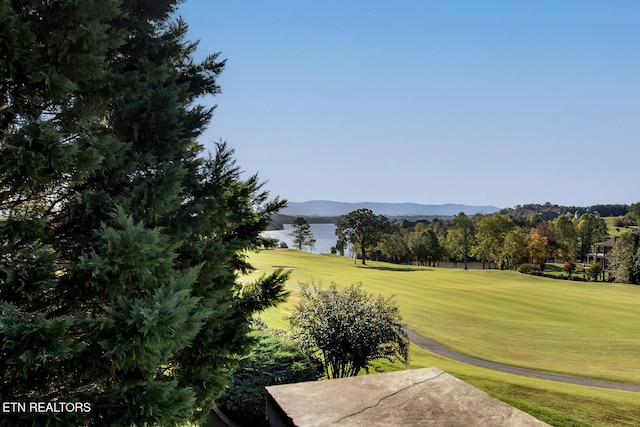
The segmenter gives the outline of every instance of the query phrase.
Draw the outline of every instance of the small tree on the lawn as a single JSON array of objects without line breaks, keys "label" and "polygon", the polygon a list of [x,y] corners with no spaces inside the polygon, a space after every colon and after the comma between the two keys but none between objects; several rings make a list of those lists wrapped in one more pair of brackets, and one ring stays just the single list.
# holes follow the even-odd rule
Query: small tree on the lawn
[{"label": "small tree on the lawn", "polygon": [[573,274],[576,270],[577,267],[574,261],[569,260],[564,263],[564,271],[568,274],[568,278],[571,279]]},{"label": "small tree on the lawn", "polygon": [[291,233],[293,240],[294,245],[301,251],[303,246],[307,246],[311,247],[315,245],[316,241],[311,230],[310,225],[307,220],[303,217],[298,217],[292,222],[293,230]]},{"label": "small tree on the lawn", "polygon": [[586,272],[587,277],[592,280],[597,281],[600,274],[603,270],[602,266],[600,263],[594,262],[596,263],[592,263],[587,267]]}]

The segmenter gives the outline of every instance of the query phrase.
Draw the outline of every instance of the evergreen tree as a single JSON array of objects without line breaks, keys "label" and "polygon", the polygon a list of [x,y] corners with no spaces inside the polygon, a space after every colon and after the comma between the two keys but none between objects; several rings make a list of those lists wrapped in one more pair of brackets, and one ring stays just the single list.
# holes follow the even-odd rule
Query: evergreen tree
[{"label": "evergreen tree", "polygon": [[297,250],[302,250],[303,246],[314,246],[316,241],[311,230],[310,225],[304,217],[298,217],[292,222],[293,230],[291,233],[293,240],[294,245],[299,249]]},{"label": "evergreen tree", "polygon": [[0,1],[0,43],[6,53],[0,60],[0,367],[3,375],[0,400],[30,402],[87,402],[93,410],[3,415],[0,423],[12,425],[118,425],[169,424],[204,419],[241,355],[249,351],[248,324],[253,313],[283,300],[286,275],[279,271],[241,288],[235,276],[249,268],[243,253],[264,243],[259,234],[284,202],[270,199],[255,175],[243,180],[227,144],[217,144],[215,153],[203,158],[201,146],[195,142],[211,118],[214,111],[195,104],[197,97],[219,93],[216,78],[225,66],[216,53],[198,64],[191,58],[197,44],[185,40],[187,24],[173,17],[178,0]]},{"label": "evergreen tree", "polygon": [[242,425],[256,427],[268,427],[269,423],[266,417],[267,395],[266,386],[319,380],[324,370],[318,356],[308,354],[304,351],[294,342],[276,331],[262,330],[256,330],[251,333],[259,342],[248,357],[246,364],[236,370],[233,374],[231,383],[217,402],[218,406],[230,417]]},{"label": "evergreen tree", "polygon": [[611,270],[616,282],[623,283],[640,284],[640,233],[633,231],[629,231],[622,234],[616,241],[609,256],[609,262],[611,266]]}]

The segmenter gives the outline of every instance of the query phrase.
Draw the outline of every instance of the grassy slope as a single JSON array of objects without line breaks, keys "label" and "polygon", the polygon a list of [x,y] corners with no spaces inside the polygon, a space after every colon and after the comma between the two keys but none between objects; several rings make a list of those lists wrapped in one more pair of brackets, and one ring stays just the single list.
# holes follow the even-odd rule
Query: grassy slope
[{"label": "grassy slope", "polygon": [[[472,271],[398,266],[373,262],[364,267],[347,258],[288,251],[267,251],[250,255],[250,261],[258,270],[253,276],[272,270],[274,266],[286,266],[292,270],[291,284],[314,281],[318,284],[328,284],[333,281],[341,285],[360,282],[372,293],[395,294],[405,321],[411,327],[429,337],[459,351],[499,362],[565,373],[640,383],[640,338],[637,333],[640,323],[640,287],[633,286],[568,282],[497,271]],[[554,425],[572,426],[587,425],[640,425],[640,398],[638,394],[568,385],[498,373],[442,358],[413,346],[409,368],[432,366],[441,368]],[[294,289],[288,303],[265,313],[264,317],[270,325],[286,329],[288,325],[284,318],[297,302],[297,293]],[[403,367],[381,364],[384,370],[398,369]]]},{"label": "grassy slope", "polygon": [[614,225],[618,217],[605,217],[604,219],[607,225],[608,233],[610,237],[615,237],[620,235],[628,231],[639,228],[635,226],[623,227],[618,227]]}]

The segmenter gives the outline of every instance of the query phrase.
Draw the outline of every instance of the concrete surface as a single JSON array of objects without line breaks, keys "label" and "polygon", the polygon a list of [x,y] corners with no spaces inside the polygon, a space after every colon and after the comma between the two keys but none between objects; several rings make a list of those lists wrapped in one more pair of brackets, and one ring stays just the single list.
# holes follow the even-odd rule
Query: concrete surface
[{"label": "concrete surface", "polygon": [[267,387],[268,396],[267,413],[271,427],[303,427],[336,425],[341,426],[436,426],[440,427],[509,426],[548,426],[545,423],[436,368],[427,368],[389,373]]}]

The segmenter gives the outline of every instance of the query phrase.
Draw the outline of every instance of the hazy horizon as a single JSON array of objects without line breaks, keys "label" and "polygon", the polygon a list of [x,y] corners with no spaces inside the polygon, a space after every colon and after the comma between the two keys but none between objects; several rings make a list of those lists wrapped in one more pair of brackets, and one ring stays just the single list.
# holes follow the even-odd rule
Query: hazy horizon
[{"label": "hazy horizon", "polygon": [[294,203],[298,204],[316,202],[325,202],[351,204],[355,205],[360,204],[365,204],[369,203],[374,204],[405,204],[427,206],[436,206],[459,205],[478,207],[493,207],[499,209],[513,208],[513,207],[533,204],[544,205],[547,203],[563,207],[578,207],[585,208],[602,205],[628,205],[638,202],[626,203],[595,203],[587,205],[580,205],[560,203],[542,202],[523,202],[508,206],[498,206],[486,204],[472,204],[452,202],[444,203],[419,203],[407,201],[408,202],[390,202],[374,200],[363,200],[354,202],[337,200],[324,199],[302,200],[291,200],[287,199],[287,203]]}]

